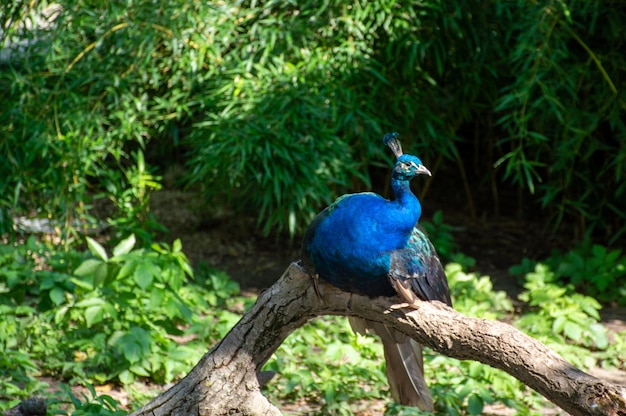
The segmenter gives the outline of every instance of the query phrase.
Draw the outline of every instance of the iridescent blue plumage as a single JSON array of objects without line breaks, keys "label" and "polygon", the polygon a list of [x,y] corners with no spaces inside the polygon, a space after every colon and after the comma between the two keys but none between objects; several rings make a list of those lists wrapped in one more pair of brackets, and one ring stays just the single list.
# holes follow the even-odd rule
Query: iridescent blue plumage
[{"label": "iridescent blue plumage", "polygon": [[370,296],[392,296],[396,293],[389,279],[419,279],[411,283],[422,300],[438,300],[450,304],[446,279],[434,249],[424,233],[416,226],[421,214],[420,202],[410,189],[410,180],[418,174],[431,174],[416,156],[403,154],[395,134],[385,135],[385,143],[391,146],[397,158],[392,174],[391,185],[396,199],[388,200],[374,193],[362,193],[345,195],[339,198],[316,217],[307,230],[303,243],[303,257],[320,277],[345,290]]},{"label": "iridescent blue plumage", "polygon": [[[316,217],[305,234],[302,253],[305,267],[313,274],[344,290],[369,296],[393,296],[397,294],[405,301],[414,304],[420,300],[438,300],[451,305],[447,280],[434,248],[424,233],[417,225],[421,212],[420,202],[410,189],[410,180],[418,174],[431,174],[416,156],[403,154],[396,134],[386,134],[384,141],[393,151],[397,158],[392,173],[391,186],[395,196],[395,200],[388,200],[374,193],[361,193],[342,196]],[[355,330],[362,332],[366,329],[373,330],[382,338],[387,362],[388,377],[394,398],[403,404],[418,406],[425,410],[432,410],[432,399],[423,378],[421,347],[412,340],[379,324],[354,321]]]}]

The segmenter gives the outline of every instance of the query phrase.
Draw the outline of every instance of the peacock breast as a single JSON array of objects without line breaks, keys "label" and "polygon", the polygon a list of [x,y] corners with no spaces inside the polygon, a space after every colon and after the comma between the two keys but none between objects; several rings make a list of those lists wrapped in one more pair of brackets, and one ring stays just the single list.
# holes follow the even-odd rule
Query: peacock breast
[{"label": "peacock breast", "polygon": [[387,276],[390,269],[390,253],[407,245],[412,230],[417,220],[412,217],[389,201],[374,194],[356,194],[343,198],[331,207],[322,220],[317,223],[311,240],[308,244],[308,254],[320,276],[342,289],[371,296],[390,296],[394,293]]}]

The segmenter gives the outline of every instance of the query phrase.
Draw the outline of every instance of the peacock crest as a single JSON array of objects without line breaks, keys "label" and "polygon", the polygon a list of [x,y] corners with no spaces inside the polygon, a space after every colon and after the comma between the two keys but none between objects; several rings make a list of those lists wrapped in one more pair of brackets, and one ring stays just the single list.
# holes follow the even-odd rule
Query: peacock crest
[{"label": "peacock crest", "polygon": [[391,133],[388,133],[384,136],[383,141],[385,145],[389,146],[396,157],[399,158],[403,153],[402,149],[401,144],[397,137],[398,137],[399,133],[395,132]]}]

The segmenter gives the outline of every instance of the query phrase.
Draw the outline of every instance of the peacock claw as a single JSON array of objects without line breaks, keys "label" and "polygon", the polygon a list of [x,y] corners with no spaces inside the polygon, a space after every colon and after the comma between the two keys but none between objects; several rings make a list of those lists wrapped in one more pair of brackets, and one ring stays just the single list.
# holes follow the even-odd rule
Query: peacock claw
[{"label": "peacock claw", "polygon": [[390,306],[389,309],[390,311],[403,309],[412,307],[412,305],[408,303],[404,302],[406,303],[395,304]]},{"label": "peacock claw", "polygon": [[409,308],[416,310],[420,309],[421,305],[422,305],[423,301],[417,301],[408,305]]},{"label": "peacock claw", "polygon": [[316,294],[319,300],[323,302],[323,301],[319,288],[319,275],[316,273],[315,272],[312,276],[313,282],[313,286]]},{"label": "peacock claw", "polygon": [[403,309],[409,308],[412,309],[419,309],[422,302],[420,301],[416,301],[411,303],[406,302],[398,304],[391,305],[389,308],[390,311],[398,310]]}]

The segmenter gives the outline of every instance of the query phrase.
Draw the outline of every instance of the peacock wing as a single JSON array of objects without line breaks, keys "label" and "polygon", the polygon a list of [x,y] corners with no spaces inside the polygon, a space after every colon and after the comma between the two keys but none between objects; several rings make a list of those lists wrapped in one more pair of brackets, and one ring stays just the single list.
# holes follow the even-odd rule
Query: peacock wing
[{"label": "peacock wing", "polygon": [[404,249],[395,250],[391,253],[389,278],[392,285],[400,297],[409,304],[416,304],[420,301],[438,300],[451,306],[451,299],[447,279],[442,265],[433,246],[423,230],[416,225]]}]

